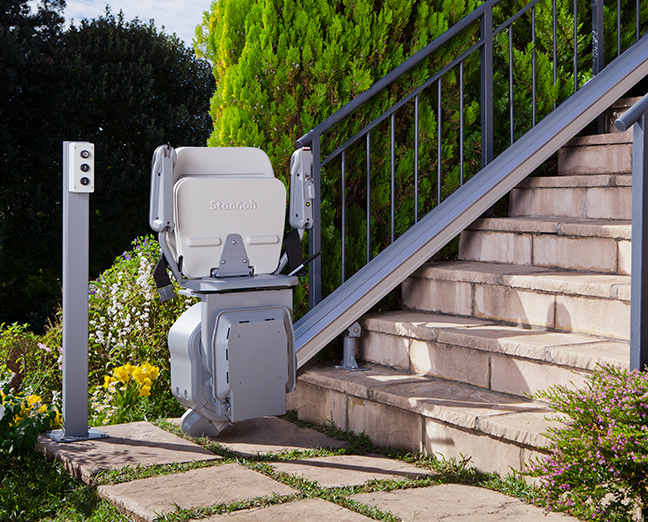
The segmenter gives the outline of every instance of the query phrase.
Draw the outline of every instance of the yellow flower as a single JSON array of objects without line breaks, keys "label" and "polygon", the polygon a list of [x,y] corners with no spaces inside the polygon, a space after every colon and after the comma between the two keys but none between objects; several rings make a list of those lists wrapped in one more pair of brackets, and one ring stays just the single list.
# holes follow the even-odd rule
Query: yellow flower
[{"label": "yellow flower", "polygon": [[142,383],[144,376],[144,372],[140,366],[138,366],[134,368],[132,373],[134,380],[140,384]]},{"label": "yellow flower", "polygon": [[103,387],[106,388],[108,388],[111,384],[115,382],[119,382],[118,379],[116,379],[113,377],[106,375],[104,378],[104,383]]},{"label": "yellow flower", "polygon": [[129,370],[124,365],[113,370],[113,374],[115,378],[119,381],[123,383],[127,383],[130,379],[131,375]]},{"label": "yellow flower", "polygon": [[42,398],[40,396],[36,395],[29,395],[27,399],[27,403],[29,408],[33,408],[35,404],[36,405],[42,402]]},{"label": "yellow flower", "polygon": [[146,397],[150,396],[150,391],[151,387],[149,386],[142,386],[140,390],[139,391],[139,396],[142,397]]}]

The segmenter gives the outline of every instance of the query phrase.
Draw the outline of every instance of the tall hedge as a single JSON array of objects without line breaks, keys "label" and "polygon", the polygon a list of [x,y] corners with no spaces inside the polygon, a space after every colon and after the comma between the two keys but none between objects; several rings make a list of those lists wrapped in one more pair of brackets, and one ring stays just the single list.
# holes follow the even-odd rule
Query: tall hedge
[{"label": "tall hedge", "polygon": [[218,0],[205,16],[202,30],[199,34],[199,48],[213,64],[217,85],[211,106],[214,129],[208,143],[213,146],[252,145],[262,147],[269,155],[278,174],[285,175],[295,140],[370,86],[477,6],[478,0],[294,0]]}]

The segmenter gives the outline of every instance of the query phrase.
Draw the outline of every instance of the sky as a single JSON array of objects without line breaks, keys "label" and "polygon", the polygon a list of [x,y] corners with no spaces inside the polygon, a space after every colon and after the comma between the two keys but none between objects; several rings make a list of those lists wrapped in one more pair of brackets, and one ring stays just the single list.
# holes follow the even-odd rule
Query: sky
[{"label": "sky", "polygon": [[84,18],[93,19],[104,13],[106,4],[110,6],[113,13],[117,14],[122,9],[127,20],[131,20],[137,16],[142,21],[146,23],[152,18],[155,22],[155,26],[160,31],[163,25],[167,34],[176,33],[179,38],[184,41],[186,45],[190,46],[195,32],[195,28],[201,21],[203,12],[209,10],[211,0],[66,0],[67,5],[64,13],[67,23],[72,19],[79,21]]}]

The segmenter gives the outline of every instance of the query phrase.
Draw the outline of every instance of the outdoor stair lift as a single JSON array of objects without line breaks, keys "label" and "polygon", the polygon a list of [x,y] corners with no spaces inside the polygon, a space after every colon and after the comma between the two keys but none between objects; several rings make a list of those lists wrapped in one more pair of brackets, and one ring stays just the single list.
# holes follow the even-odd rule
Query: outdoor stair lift
[{"label": "outdoor stair lift", "polygon": [[[296,230],[287,236],[286,250],[299,253],[289,259],[282,251],[286,208],[286,188],[275,176],[268,156],[258,148],[172,147],[165,145],[157,148],[153,156],[150,213],[150,227],[158,233],[162,257],[155,269],[154,275],[162,301],[175,297],[166,268],[170,269],[183,294],[200,298],[200,302],[185,311],[171,328],[168,335],[172,393],[187,410],[181,420],[182,431],[190,436],[215,435],[232,423],[252,418],[286,413],[286,393],[295,389],[296,365],[292,319],[292,289],[298,282],[296,274],[302,267],[300,241],[306,229],[312,227],[312,203],[314,188],[311,176],[311,151],[306,147],[293,153],[291,168],[289,223]],[[279,275],[288,261],[290,275]]]}]

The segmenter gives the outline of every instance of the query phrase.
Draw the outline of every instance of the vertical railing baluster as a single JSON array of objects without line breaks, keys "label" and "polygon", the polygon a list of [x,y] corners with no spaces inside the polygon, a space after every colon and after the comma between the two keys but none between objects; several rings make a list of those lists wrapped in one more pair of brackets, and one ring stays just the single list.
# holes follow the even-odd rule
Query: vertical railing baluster
[{"label": "vertical railing baluster", "polygon": [[513,65],[514,58],[513,47],[513,23],[509,27],[509,80],[510,118],[510,140],[511,146],[514,142],[514,100]]},{"label": "vertical railing baluster", "polygon": [[366,262],[369,263],[371,256],[371,247],[370,243],[371,233],[371,176],[370,147],[370,132],[367,132],[366,139],[366,176],[367,180],[366,195],[366,247]]},{"label": "vertical railing baluster", "polygon": [[484,14],[481,19],[481,38],[484,43],[481,48],[481,121],[482,143],[482,167],[488,165],[494,157],[494,143],[493,100],[493,29],[492,6],[484,12]]},{"label": "vertical railing baluster", "polygon": [[[555,85],[557,82],[557,70],[558,66],[557,59],[557,9],[556,0],[553,0],[552,9],[553,18],[552,22],[553,28],[553,84]],[[557,101],[554,101],[553,108],[555,109],[557,105]]]},{"label": "vertical railing baluster", "polygon": [[391,116],[391,236],[390,234],[391,243],[393,243],[395,238],[395,116],[393,113]]},{"label": "vertical railing baluster", "polygon": [[604,0],[592,0],[592,47],[593,69],[593,74],[596,75],[603,70],[605,61],[604,60]]},{"label": "vertical railing baluster", "polygon": [[345,157],[345,150],[343,150],[341,156],[341,208],[342,206],[341,213],[341,280],[343,284],[346,279],[345,264],[346,266],[346,198],[345,194],[346,190],[345,183],[345,170],[346,166]]},{"label": "vertical railing baluster", "polygon": [[574,94],[578,89],[578,36],[577,31],[578,19],[577,0],[574,0],[573,5],[574,10],[573,19],[573,35],[574,49],[573,53],[574,61]]},{"label": "vertical railing baluster", "polygon": [[462,186],[464,182],[464,87],[463,83],[464,69],[464,63],[463,59],[460,63],[459,81],[460,89],[460,145],[459,149],[460,153],[460,186]]},{"label": "vertical railing baluster", "polygon": [[536,126],[536,57],[536,31],[535,4],[531,10],[531,14],[532,22],[531,26],[532,36],[532,126]]},{"label": "vertical railing baluster", "polygon": [[419,135],[419,98],[417,94],[415,98],[415,129],[414,140],[415,144],[414,159],[414,178],[415,198],[414,205],[415,223],[418,223],[419,207]]},{"label": "vertical railing baluster", "polygon": [[[593,68],[593,75],[596,75],[602,71],[605,65],[604,46],[604,0],[592,0],[592,46]],[[605,132],[605,117],[603,112],[596,119],[594,125],[596,134],[601,134]]]},{"label": "vertical railing baluster", "polygon": [[[316,135],[313,139],[311,145],[313,160],[312,173],[314,185],[313,218],[313,225],[309,232],[309,251],[311,256],[321,250],[321,165],[320,136]],[[309,276],[309,305],[312,310],[322,300],[322,273],[321,256],[319,256],[310,263]]]},{"label": "vertical railing baluster", "polygon": [[618,57],[621,53],[621,0],[617,0],[617,55]]},{"label": "vertical railing baluster", "polygon": [[442,167],[441,169],[442,155],[442,87],[441,78],[438,79],[438,93],[437,116],[437,204],[438,206],[441,202]]}]

